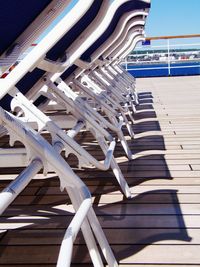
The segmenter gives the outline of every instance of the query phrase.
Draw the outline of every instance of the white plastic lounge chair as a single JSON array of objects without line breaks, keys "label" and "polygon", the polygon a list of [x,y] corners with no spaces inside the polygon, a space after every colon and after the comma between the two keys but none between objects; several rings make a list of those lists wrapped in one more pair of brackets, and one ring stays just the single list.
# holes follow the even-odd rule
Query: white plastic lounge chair
[{"label": "white plastic lounge chair", "polygon": [[[8,0],[6,4],[1,4],[1,34],[0,55],[0,67],[3,74],[11,65],[13,65],[19,57],[21,55],[34,43],[41,34],[52,22],[72,1],[68,0],[61,0],[59,1],[55,0],[51,0],[37,1],[36,5],[34,1],[29,1],[23,0],[19,2],[17,1]],[[23,16],[28,12],[29,16]],[[15,31],[13,31],[13,27],[15,27]]]},{"label": "white plastic lounge chair", "polygon": [[[76,176],[68,165],[60,155],[63,145],[63,143],[55,139],[52,146],[40,136],[40,134],[29,127],[27,123],[23,122],[22,117],[17,117],[6,111],[2,108],[0,108],[0,123],[7,129],[10,136],[11,144],[15,141],[18,140],[25,145],[28,165],[24,171],[4,190],[0,194],[0,200],[1,214],[24,188],[38,171],[42,168],[46,172],[53,169],[58,175],[60,179],[62,189],[66,189],[69,195],[76,212],[76,214],[69,227],[62,243],[57,265],[58,266],[70,266],[73,242],[80,228],[81,228],[91,257],[93,262],[94,266],[103,266],[103,265],[99,251],[96,245],[96,240],[98,242],[106,260],[109,266],[117,266],[117,263],[109,246],[94,212],[91,206],[91,197],[84,183]],[[2,87],[1,98],[8,92],[15,99],[22,100],[22,106],[26,106],[28,100],[16,89],[15,85],[27,72],[31,70],[30,65],[34,64],[33,62],[29,62],[28,67],[26,64],[27,62],[23,60],[5,79],[1,79],[0,83]],[[34,114],[35,108],[29,102],[29,106],[26,112],[33,117],[36,115],[40,115],[41,113]],[[82,1],[82,8],[88,9],[83,0],[79,2],[77,5],[80,9],[80,4]],[[40,122],[47,117],[42,117],[38,122],[39,127],[41,126]],[[0,103],[6,106],[9,106],[9,100],[8,103]],[[47,125],[50,120],[44,121]],[[78,8],[75,6],[72,11]],[[75,12],[70,12],[72,16]],[[24,65],[27,67],[24,70]]]},{"label": "white plastic lounge chair", "polygon": [[[116,176],[123,190],[127,196],[130,196],[130,193],[128,189],[127,185],[119,168],[113,158],[111,165]],[[57,93],[57,102],[58,100],[58,94],[64,92],[63,91],[63,85],[65,88],[66,97],[70,92],[70,97],[72,97],[71,93],[64,83],[60,83],[55,89],[55,85],[53,85],[52,81],[48,80],[46,76],[44,81],[44,79],[42,79],[43,84],[44,82],[47,83],[49,87],[52,91],[54,88],[54,95],[56,95]],[[54,65],[54,70],[57,66],[60,72],[60,65],[56,66],[56,64],[52,62],[47,62],[43,60],[41,65],[41,63],[40,62],[39,68],[44,68],[53,67]],[[91,117],[90,119],[92,113],[94,114],[94,111],[90,110],[90,115],[86,114],[89,112],[89,108],[90,107],[86,106],[86,111],[84,112],[81,111],[81,115],[87,116],[87,120],[91,121]],[[23,60],[24,66],[27,62],[28,66],[34,59],[30,60],[29,55]],[[102,132],[103,131],[104,132],[104,136],[110,136],[102,127],[100,132],[97,126],[95,126],[96,128],[96,133],[98,129],[98,133]],[[49,40],[49,42],[45,40],[45,45],[44,42],[41,42],[40,45],[45,47],[47,43],[49,44],[51,36],[50,39],[47,35],[47,40]],[[16,69],[20,69],[23,74],[23,69],[21,68],[22,69],[18,68],[21,66],[17,66],[9,76],[14,76],[14,71],[15,73]],[[65,96],[65,105],[70,105],[69,100],[70,102],[69,95],[68,96],[68,100]],[[40,47],[39,46],[34,48],[37,54]],[[54,74],[51,80],[55,78],[58,74]],[[92,123],[96,125],[95,121],[96,119],[97,121],[97,117],[96,117],[94,121],[94,118]],[[65,69],[66,61],[65,63],[64,61],[63,66]],[[17,93],[16,98],[18,97],[19,99],[19,93],[18,95]],[[36,76],[39,71],[36,70]],[[95,117],[99,115],[95,113]],[[42,55],[40,54],[39,54],[41,59]],[[101,140],[101,142],[101,147],[103,144]],[[105,141],[104,143],[104,147],[106,145]],[[62,88],[61,89],[58,87],[62,86]],[[105,147],[104,149],[103,148],[105,154]],[[100,116],[98,119],[100,120]],[[74,105],[75,104],[71,103],[72,104]],[[49,73],[48,76],[50,75]],[[93,128],[94,130],[94,125]]]},{"label": "white plastic lounge chair", "polygon": [[[87,83],[90,83],[90,87],[91,89],[94,85],[92,87],[92,82],[93,80],[94,83],[96,78],[92,77],[94,68],[99,65],[99,57],[101,56],[103,59],[103,56],[112,45],[119,37],[121,38],[120,34],[125,26],[126,26],[126,28],[131,26],[133,27],[140,24],[140,25],[144,25],[144,21],[139,18],[147,15],[147,12],[141,11],[134,11],[136,12],[131,11],[127,12],[122,16],[117,25],[117,26],[113,25],[114,31],[111,35],[109,30],[109,37],[105,36],[106,42],[105,39],[103,43],[99,48],[99,43],[98,41],[97,48],[91,55],[91,52],[85,53],[85,58],[88,57],[90,58],[89,62],[88,62],[81,60],[76,61],[76,64],[81,67],[77,69],[76,69],[71,76],[70,75],[66,80],[66,81],[70,81],[70,77],[75,81],[80,74],[83,76],[83,73],[86,77],[87,76]],[[121,83],[120,85],[122,88],[128,84],[125,83]],[[82,72],[87,68],[88,69],[89,69],[86,74]],[[133,6],[128,7],[131,8],[135,9],[137,7]],[[104,64],[103,60],[100,63]],[[127,92],[124,89],[123,93]],[[126,25],[127,20],[128,21],[128,25]],[[98,90],[102,92],[101,88]],[[112,105],[114,105],[114,101],[113,100]],[[108,27],[111,28],[111,25]],[[129,21],[130,19],[131,17],[131,21]],[[103,39],[101,36],[101,40]],[[89,79],[88,78],[91,78],[92,80]]]}]

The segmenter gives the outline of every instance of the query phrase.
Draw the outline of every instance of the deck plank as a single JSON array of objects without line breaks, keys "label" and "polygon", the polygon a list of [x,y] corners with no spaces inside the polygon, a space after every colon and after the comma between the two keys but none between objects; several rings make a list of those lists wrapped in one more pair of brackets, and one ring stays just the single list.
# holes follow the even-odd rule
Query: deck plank
[{"label": "deck plank", "polygon": [[[94,208],[96,213],[121,267],[150,267],[157,266],[172,267],[200,266],[200,136],[200,92],[199,88],[200,80],[199,76],[183,77],[137,79],[137,86],[141,104],[137,108],[133,127],[136,139],[132,140],[126,135],[127,140],[134,155],[134,160],[128,161],[119,143],[116,147],[115,156],[131,188],[134,197],[129,200],[124,198],[111,171],[102,172],[94,169],[77,170],[76,165],[76,160],[72,157],[67,160],[88,186],[93,196]],[[73,210],[66,192],[60,192],[59,180],[54,173],[49,173],[46,179],[41,172],[4,213],[0,219],[0,266],[14,267],[18,266],[47,267],[55,266],[61,240],[67,226],[73,217]],[[92,267],[81,233],[79,234],[75,243],[72,267]],[[102,161],[103,155],[90,133],[85,134],[79,134],[76,138],[87,150]],[[4,188],[10,181],[16,177],[18,169],[8,169],[10,170],[0,169],[0,189]],[[4,137],[0,141],[1,146],[7,146],[8,138]]]}]

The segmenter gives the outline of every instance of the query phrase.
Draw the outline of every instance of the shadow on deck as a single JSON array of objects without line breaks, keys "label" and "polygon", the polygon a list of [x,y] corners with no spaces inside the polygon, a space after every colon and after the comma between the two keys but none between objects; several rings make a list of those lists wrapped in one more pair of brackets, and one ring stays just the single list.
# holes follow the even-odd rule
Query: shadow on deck
[{"label": "shadow on deck", "polygon": [[[149,266],[161,265],[186,266],[190,265],[197,266],[200,262],[200,258],[197,253],[198,249],[199,235],[189,217],[191,214],[196,216],[195,223],[199,224],[199,215],[195,205],[199,203],[197,199],[196,191],[187,191],[182,182],[189,177],[193,179],[191,171],[184,168],[180,156],[180,164],[176,160],[176,152],[174,157],[166,156],[171,148],[166,147],[160,122],[157,116],[158,109],[154,110],[154,93],[149,91],[140,93],[140,104],[135,115],[135,123],[133,127],[136,136],[135,140],[127,140],[135,156],[135,160],[129,161],[121,151],[120,143],[116,147],[115,156],[131,188],[133,195],[133,199],[125,199],[122,195],[111,171],[103,172],[94,169],[80,170],[74,169],[88,186],[94,198],[94,208],[110,244],[121,266]],[[1,242],[0,251],[0,266],[55,266],[60,244],[66,228],[72,218],[73,211],[66,193],[59,192],[59,182],[52,173],[52,178],[41,180],[34,180],[7,210],[1,218],[0,237]],[[79,234],[74,247],[73,266],[92,266],[81,234]],[[103,155],[96,149],[96,144],[88,145],[91,136],[84,135],[78,137],[99,160]],[[70,157],[70,164],[75,166],[76,160]],[[1,181],[1,187],[7,182]]]}]

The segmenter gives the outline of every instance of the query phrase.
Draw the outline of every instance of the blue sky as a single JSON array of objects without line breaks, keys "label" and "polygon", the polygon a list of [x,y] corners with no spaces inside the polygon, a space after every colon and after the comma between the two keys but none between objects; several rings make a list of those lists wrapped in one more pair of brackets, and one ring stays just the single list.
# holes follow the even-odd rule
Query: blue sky
[{"label": "blue sky", "polygon": [[[193,34],[200,34],[200,0],[151,0],[151,6],[149,14],[147,18],[145,29],[145,33],[147,37],[150,36],[182,35]],[[39,40],[44,37],[49,30],[76,4],[78,0],[73,0],[70,4],[46,31],[40,36]],[[200,43],[200,38],[193,38],[193,40],[189,39],[176,39],[170,40],[170,44],[185,43]],[[162,40],[160,41],[152,41],[152,45],[165,45],[167,40]]]},{"label": "blue sky", "polygon": [[[200,0],[151,0],[151,6],[149,14],[146,21],[145,30],[145,34],[147,37],[158,36],[170,36],[181,35],[200,34]],[[176,48],[183,48],[183,46],[187,46],[187,48],[196,48],[200,49],[200,38],[189,38],[185,39],[172,39],[169,41],[171,47]],[[157,40],[155,41],[151,41],[151,46],[141,46],[141,42],[137,45],[138,49],[142,49],[146,50],[154,48],[161,48],[160,46],[167,46],[167,40]]]},{"label": "blue sky", "polygon": [[[196,34],[200,33],[200,0],[151,0],[151,5],[150,12],[147,19],[145,30],[146,36],[154,36],[173,35]],[[70,4],[60,16],[55,21],[49,28],[51,28],[76,4],[78,0],[73,0]],[[48,29],[42,37],[50,30]]]},{"label": "blue sky", "polygon": [[198,34],[200,33],[200,0],[151,0],[151,7],[149,15],[147,19],[145,30],[147,36],[175,35]]}]

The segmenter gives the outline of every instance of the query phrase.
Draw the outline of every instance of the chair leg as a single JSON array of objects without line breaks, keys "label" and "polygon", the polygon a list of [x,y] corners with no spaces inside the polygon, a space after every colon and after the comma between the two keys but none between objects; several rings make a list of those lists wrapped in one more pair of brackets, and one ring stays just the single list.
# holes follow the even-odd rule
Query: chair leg
[{"label": "chair leg", "polygon": [[[133,159],[132,158],[132,153],[128,145],[123,133],[120,126],[120,129],[118,126],[118,129],[116,133],[118,137],[125,152],[129,160]],[[113,124],[117,126],[118,122],[117,122],[115,117],[113,117],[109,119],[113,122]]]},{"label": "chair leg", "polygon": [[[82,233],[88,249],[91,259],[93,263],[94,267],[103,267],[104,265],[101,258],[94,236],[94,235],[91,229],[90,224],[87,218],[88,217],[86,217],[83,222],[81,227]],[[77,210],[80,205],[81,201],[80,199],[79,201],[77,194],[77,190],[73,190],[73,188],[67,188],[67,191],[69,195],[72,202],[74,208]],[[56,267],[60,267],[62,266],[58,266]]]},{"label": "chair leg", "polygon": [[118,137],[120,141],[127,156],[130,161],[132,158],[132,153],[123,134],[122,131],[118,131]]},{"label": "chair leg", "polygon": [[[127,198],[131,198],[132,197],[131,194],[130,189],[121,171],[121,170],[118,165],[113,155],[111,162],[111,167],[116,178],[120,186],[122,191]],[[97,140],[103,152],[106,153],[107,149],[107,145],[104,139],[100,137],[98,137]]]},{"label": "chair leg", "polygon": [[116,178],[124,194],[127,198],[132,198],[132,195],[129,187],[121,171],[121,170],[118,165],[116,161],[113,156],[113,158],[111,162],[111,167]]},{"label": "chair leg", "polygon": [[90,211],[88,212],[88,216],[87,216],[90,223],[91,227],[93,230],[95,236],[100,246],[104,256],[107,262],[109,267],[118,267],[118,264],[115,258],[110,246],[98,220],[93,208],[90,208]]},{"label": "chair leg", "polygon": [[[131,138],[134,138],[134,133],[130,124],[129,123],[129,122],[125,114],[122,114],[122,116],[124,120],[124,122],[128,131]],[[128,112],[129,117],[130,117],[132,121],[132,118],[130,116],[131,115],[130,113],[129,115],[130,111],[129,109]]]},{"label": "chair leg", "polygon": [[[29,149],[29,158],[30,158],[36,155],[39,160],[40,158],[45,171],[48,171],[49,166],[53,167],[55,172],[57,173],[60,180],[61,188],[65,188],[68,189],[68,192],[75,210],[78,210],[83,200],[91,197],[90,193],[85,185],[79,178],[71,169],[65,160],[59,154],[62,149],[62,143],[59,142],[52,147],[50,144],[37,133],[13,115],[5,111],[0,107],[0,121],[7,129],[10,135],[12,141],[18,140],[25,144],[27,149]],[[103,263],[98,249],[95,241],[94,234],[91,229],[90,224],[93,220],[97,230],[101,232],[102,237],[97,235],[99,241],[101,246],[108,251],[108,255],[107,259],[110,267],[117,266],[117,264],[114,256],[100,226],[97,222],[96,218],[90,210],[93,208],[89,208],[88,213],[92,215],[88,217],[90,220],[85,219],[82,224],[81,228],[93,262],[95,267],[103,267]]]}]

